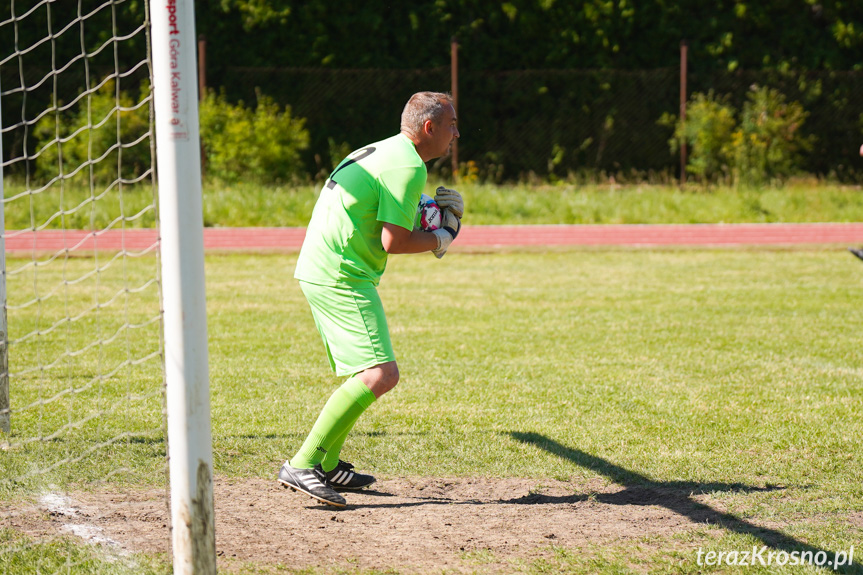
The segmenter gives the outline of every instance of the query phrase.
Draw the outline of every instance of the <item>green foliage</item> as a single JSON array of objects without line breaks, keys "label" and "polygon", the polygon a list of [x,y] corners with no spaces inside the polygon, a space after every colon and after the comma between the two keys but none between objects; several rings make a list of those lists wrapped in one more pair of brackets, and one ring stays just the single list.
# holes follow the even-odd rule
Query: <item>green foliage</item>
[{"label": "green foliage", "polygon": [[218,95],[212,92],[202,102],[200,108],[201,136],[206,155],[206,170],[208,175],[229,182],[248,180],[264,183],[274,183],[288,181],[298,177],[302,169],[300,152],[308,147],[309,136],[304,119],[292,117],[290,105],[283,109],[270,98],[259,94],[255,110],[247,108],[242,101],[235,105],[228,102],[224,94]]},{"label": "green foliage", "polygon": [[[458,37],[462,52],[475,70],[510,70],[516,62],[519,68],[601,68],[634,69],[678,66],[678,46],[683,37],[689,41],[691,59],[701,71],[790,66],[807,69],[860,69],[859,49],[863,42],[863,15],[854,2],[779,1],[758,3],[649,0],[643,2],[600,0],[577,2],[543,0],[538,2],[481,0],[417,0],[413,2],[365,1],[361,8],[333,9],[334,4],[320,1],[288,3],[276,0],[199,0],[198,29],[211,40],[213,61],[225,66],[326,66],[334,68],[413,68],[448,66],[450,37]],[[254,29],[254,42],[228,42],[229,38],[241,38]],[[694,26],[693,14],[703,14]]]},{"label": "green foliage", "polygon": [[800,130],[808,114],[798,102],[787,103],[784,95],[776,90],[764,87],[753,87],[749,94],[743,108],[740,126],[733,134],[732,145],[734,152],[735,180],[740,183],[755,185],[786,179],[797,171],[795,167],[800,160],[800,152],[811,149],[812,141],[801,134]]},{"label": "green foliage", "polygon": [[[674,136],[669,142],[672,153],[676,153],[683,141],[688,144],[687,172],[694,174],[703,181],[713,181],[727,175],[732,152],[729,146],[735,126],[735,111],[727,102],[727,98],[717,98],[712,90],[705,94],[695,93],[687,106],[686,122],[676,122]],[[670,116],[665,116],[661,122],[669,123]]]},{"label": "green foliage", "polygon": [[[806,155],[804,169],[823,176],[838,173],[846,181],[859,182],[859,167],[847,159],[857,156],[859,131],[853,129],[861,75],[846,75],[846,71],[863,69],[859,54],[863,36],[863,14],[854,3],[795,2],[716,2],[704,7],[698,0],[627,2],[596,0],[579,3],[558,1],[422,0],[398,3],[371,0],[351,9],[336,9],[328,2],[278,2],[274,0],[199,0],[196,11],[197,31],[207,38],[207,81],[217,90],[224,86],[229,101],[253,101],[256,86],[314,126],[305,159],[307,174],[316,174],[327,162],[329,138],[355,148],[391,134],[397,126],[395,114],[412,90],[449,87],[450,38],[459,40],[461,111],[465,129],[459,159],[476,161],[482,173],[489,169],[485,154],[494,154],[509,181],[531,172],[545,175],[556,143],[566,152],[555,173],[586,167],[612,172],[631,169],[676,171],[676,158],[671,158],[664,143],[671,134],[652,125],[653,119],[676,110],[680,39],[689,40],[690,90],[732,94],[739,111],[750,83],[775,87],[810,111],[806,129],[832,145]],[[591,82],[536,79],[544,95],[528,84],[514,85],[515,69],[523,78],[582,70],[612,70],[646,76],[633,93],[617,78],[606,92]],[[95,51],[111,28],[111,9],[88,15],[86,31],[62,34],[50,46],[59,56]],[[823,94],[802,97],[786,84],[749,76],[779,70],[823,74]],[[15,34],[0,32],[0,54],[13,54],[16,46],[33,46],[45,35],[42,18],[25,18],[16,25]],[[145,3],[137,0],[116,13],[119,29],[125,32],[142,17]],[[142,54],[144,38],[135,38],[129,50],[119,50],[120,69],[127,69]],[[76,6],[51,2],[51,17],[57,23],[76,18]],[[114,66],[112,49],[94,57],[99,70]],[[6,91],[17,81],[15,70],[7,66],[0,71]],[[21,138],[7,133],[3,153],[21,149]],[[22,108],[18,94],[7,94],[3,113]],[[41,109],[41,94],[27,93],[27,110]],[[615,131],[608,135],[601,123],[614,107]],[[27,56],[47,67],[52,59],[47,53]],[[324,69],[342,75],[322,78],[320,89],[314,79]],[[373,70],[369,79],[350,76],[357,69]],[[399,76],[396,82],[380,85],[385,72]],[[413,81],[418,69],[436,73]],[[692,13],[705,14],[693,27]],[[293,78],[277,67],[291,67]]]},{"label": "green foliage", "polygon": [[[610,172],[632,170],[677,172],[677,158],[669,155],[665,143],[672,132],[652,124],[657,117],[677,110],[680,39],[689,40],[690,91],[730,94],[739,113],[751,83],[774,86],[811,112],[806,129],[832,144],[829,150],[814,148],[801,166],[809,172],[859,182],[859,166],[849,160],[859,147],[859,132],[850,128],[860,111],[855,107],[863,76],[843,72],[863,69],[854,41],[863,29],[862,13],[848,4],[770,2],[764,3],[718,2],[706,6],[696,0],[631,2],[544,0],[540,2],[473,0],[421,0],[398,3],[370,0],[358,8],[336,11],[323,2],[291,3],[290,16],[280,21],[273,17],[285,4],[270,0],[201,0],[198,30],[208,36],[208,83],[225,88],[231,101],[254,99],[250,87],[258,87],[314,126],[305,166],[310,175],[322,170],[328,156],[328,139],[349,143],[353,149],[392,134],[397,125],[397,114],[413,90],[449,88],[450,40],[454,35],[459,41],[459,117],[464,130],[459,146],[459,161],[474,160],[483,175],[500,165],[500,180],[512,181],[529,174],[548,175],[550,160],[558,177],[570,170],[595,169]],[[789,78],[769,78],[777,69],[803,74],[816,70],[824,77],[823,95],[802,97]],[[221,39],[248,37],[247,17],[255,13],[254,42],[228,42]],[[555,143],[565,152],[556,167]],[[615,119],[611,133],[604,122],[609,115]],[[694,27],[691,14],[705,14]]]},{"label": "green foliage", "polygon": [[47,115],[37,122],[34,131],[39,152],[36,164],[38,182],[46,183],[59,174],[70,176],[73,181],[84,185],[92,184],[97,188],[106,186],[119,178],[134,179],[151,166],[150,138],[144,137],[150,132],[149,107],[145,100],[149,86],[142,86],[141,96],[136,99],[124,91],[117,93],[115,81],[107,81],[98,89],[86,95],[66,112],[61,111],[64,103],[59,104],[55,113]]},{"label": "green foliage", "polygon": [[813,138],[800,132],[808,114],[798,102],[786,102],[785,96],[776,89],[754,86],[747,94],[739,124],[735,120],[736,112],[725,97],[716,97],[713,92],[694,94],[688,104],[685,122],[668,114],[662,116],[659,124],[674,125],[674,136],[669,142],[672,153],[676,153],[682,142],[688,143],[687,171],[697,176],[705,183],[720,181],[730,176],[736,185],[759,186],[768,183],[781,183],[797,173],[802,153],[812,148]]},{"label": "green foliage", "polygon": [[290,7],[275,6],[266,0],[221,0],[221,8],[226,11],[235,9],[244,16],[242,20],[244,29],[248,31],[258,27],[270,24],[274,24],[283,25],[287,23],[287,19],[291,12]]}]

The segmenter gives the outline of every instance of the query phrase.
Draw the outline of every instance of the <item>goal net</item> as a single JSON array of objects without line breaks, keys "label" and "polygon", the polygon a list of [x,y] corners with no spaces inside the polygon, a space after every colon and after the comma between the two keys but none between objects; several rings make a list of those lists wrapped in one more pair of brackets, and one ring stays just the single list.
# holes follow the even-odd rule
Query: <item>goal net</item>
[{"label": "goal net", "polygon": [[[11,572],[28,564],[40,572],[117,572],[117,559],[132,561],[126,549],[87,518],[86,509],[97,509],[96,494],[111,494],[116,505],[142,486],[166,485],[166,436],[157,205],[153,163],[153,134],[148,3],[130,0],[11,0],[0,9],[0,171],[3,284],[2,359],[0,384],[0,564]],[[163,551],[169,551],[169,532],[166,526]]]}]

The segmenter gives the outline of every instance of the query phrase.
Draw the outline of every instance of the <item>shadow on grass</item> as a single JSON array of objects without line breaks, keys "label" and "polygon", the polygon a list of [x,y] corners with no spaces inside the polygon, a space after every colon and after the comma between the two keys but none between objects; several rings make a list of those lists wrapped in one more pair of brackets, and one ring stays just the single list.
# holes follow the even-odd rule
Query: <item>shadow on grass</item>
[{"label": "shadow on grass", "polygon": [[[608,504],[631,505],[651,505],[662,506],[697,523],[718,525],[730,531],[754,537],[764,545],[777,551],[808,553],[813,557],[826,557],[832,564],[822,566],[826,569],[843,573],[860,573],[863,569],[859,563],[853,563],[833,569],[832,563],[836,558],[833,552],[813,546],[789,536],[779,531],[755,525],[732,514],[720,511],[693,499],[692,494],[719,491],[752,492],[777,490],[783,488],[770,486],[762,488],[737,483],[659,482],[577,449],[566,446],[541,434],[529,432],[509,432],[510,436],[520,442],[534,445],[564,459],[604,476],[615,483],[626,487],[622,492],[596,495],[595,500]],[[522,498],[525,504],[555,503],[583,499],[583,496],[562,497],[548,497],[541,494],[531,494]]]}]

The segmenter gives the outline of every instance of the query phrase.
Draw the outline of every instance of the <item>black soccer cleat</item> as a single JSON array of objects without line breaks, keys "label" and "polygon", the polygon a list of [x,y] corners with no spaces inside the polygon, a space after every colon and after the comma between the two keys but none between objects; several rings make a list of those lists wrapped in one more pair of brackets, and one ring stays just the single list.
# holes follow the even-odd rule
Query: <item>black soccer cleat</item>
[{"label": "black soccer cleat", "polygon": [[372,485],[376,481],[375,477],[371,475],[358,473],[353,471],[354,467],[351,463],[340,460],[337,465],[333,470],[325,473],[319,463],[314,469],[323,475],[328,486],[336,490],[359,490]]},{"label": "black soccer cleat", "polygon": [[323,503],[337,507],[346,507],[346,500],[327,485],[323,473],[315,469],[294,468],[286,463],[281,468],[277,479],[284,487],[304,493]]},{"label": "black soccer cleat", "polygon": [[849,251],[858,258],[862,260],[863,260],[863,248],[848,248]]}]

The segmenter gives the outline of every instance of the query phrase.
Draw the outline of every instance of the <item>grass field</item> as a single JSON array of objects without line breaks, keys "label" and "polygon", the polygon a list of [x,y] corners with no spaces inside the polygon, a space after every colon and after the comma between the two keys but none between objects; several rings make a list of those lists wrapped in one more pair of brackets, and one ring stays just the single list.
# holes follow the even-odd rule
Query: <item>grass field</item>
[{"label": "grass field", "polygon": [[[380,288],[402,372],[402,382],[362,417],[345,449],[345,458],[384,477],[513,477],[572,482],[574,489],[594,479],[633,488],[673,488],[699,495],[698,503],[720,511],[726,525],[643,540],[636,551],[613,542],[582,548],[555,547],[552,555],[508,566],[518,572],[738,572],[732,567],[696,567],[696,549],[743,549],[767,540],[777,549],[798,548],[836,552],[860,545],[863,532],[863,360],[857,335],[863,316],[859,302],[862,267],[843,250],[797,251],[686,250],[562,250],[546,253],[451,253],[441,263],[426,255],[393,257]],[[339,379],[332,375],[303,297],[291,277],[296,255],[208,256],[207,273],[215,473],[230,478],[270,477],[297,446]],[[106,415],[98,428],[106,433],[142,421],[142,432],[110,446],[110,458],[129,469],[113,477],[98,456],[24,482],[3,482],[4,505],[34,497],[52,481],[85,486],[98,479],[128,487],[164,485],[164,448],[151,417],[129,409]],[[64,457],[73,441],[85,446],[101,441],[99,432],[71,429],[61,440],[2,453],[4,478],[41,458]],[[69,573],[161,572],[167,568],[160,558],[143,558],[132,566],[100,559],[95,551],[77,546]],[[0,573],[27,573],[33,562],[14,549],[24,548],[13,531],[0,531]],[[25,547],[46,563],[59,562],[66,542]],[[129,389],[119,376],[117,384],[103,386],[101,399],[122,401]],[[491,559],[479,552],[461,555],[466,567],[481,572]],[[16,433],[34,435],[40,422],[35,418]],[[768,536],[741,528],[747,524],[768,525]],[[262,566],[232,566],[243,571],[282,572]],[[30,320],[10,313],[10,331]],[[774,569],[748,568],[747,572],[778,572]],[[342,572],[364,571],[347,563]]]},{"label": "grass field", "polygon": [[[782,187],[758,189],[720,187],[707,189],[692,184],[684,190],[670,185],[597,183],[519,184],[500,185],[469,183],[455,186],[464,194],[467,207],[466,223],[473,225],[496,224],[650,224],[697,223],[840,222],[863,221],[863,196],[859,186],[842,185],[810,179],[793,181]],[[148,186],[125,187],[122,194],[116,192],[102,194],[81,188],[49,189],[30,199],[22,185],[8,181],[5,197],[22,196],[6,206],[6,229],[37,227],[84,229],[105,227],[121,213],[130,219],[125,225],[135,227],[154,226],[153,189]],[[203,213],[206,226],[235,227],[281,227],[304,226],[308,223],[321,184],[300,186],[263,186],[248,184],[229,185],[206,180],[203,191]],[[428,191],[431,195],[437,185],[447,183],[431,177]],[[61,218],[58,205],[68,212]]]}]

